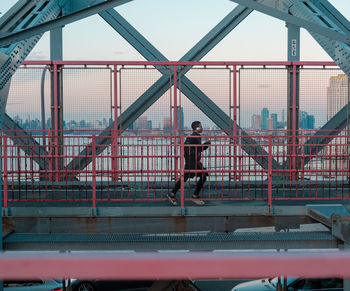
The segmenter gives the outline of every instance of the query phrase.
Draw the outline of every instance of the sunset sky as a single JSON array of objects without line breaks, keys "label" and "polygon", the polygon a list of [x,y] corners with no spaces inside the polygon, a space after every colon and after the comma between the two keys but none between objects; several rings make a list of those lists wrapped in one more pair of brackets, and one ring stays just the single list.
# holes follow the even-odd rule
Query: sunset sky
[{"label": "sunset sky", "polygon": [[[134,0],[115,9],[120,13],[170,60],[178,60],[213,27],[238,4],[227,0]],[[287,32],[284,22],[258,12],[253,12],[215,48],[203,60],[287,60],[287,48],[286,44]],[[95,15],[65,26],[64,31],[64,60],[142,60],[144,59],[99,16]],[[301,60],[329,60],[328,56],[303,28],[301,34]],[[29,59],[49,59],[49,38],[47,32],[29,55]],[[329,0],[347,19],[350,19],[350,6],[348,0]],[[13,0],[1,0],[0,5],[0,12],[4,13],[17,1]]]}]

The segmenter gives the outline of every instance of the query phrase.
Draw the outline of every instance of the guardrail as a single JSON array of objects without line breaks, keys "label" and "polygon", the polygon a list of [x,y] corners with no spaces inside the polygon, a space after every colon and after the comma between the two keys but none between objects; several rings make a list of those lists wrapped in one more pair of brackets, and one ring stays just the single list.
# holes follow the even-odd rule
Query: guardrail
[{"label": "guardrail", "polygon": [[[138,135],[125,131],[120,137],[111,132],[105,132],[99,135],[95,135],[88,132],[71,133],[66,131],[57,136],[54,131],[38,132],[29,137],[18,133],[4,131],[2,138],[2,170],[4,207],[13,202],[33,202],[44,201],[48,202],[81,201],[91,202],[93,207],[100,201],[163,201],[172,190],[176,180],[183,178],[189,172],[195,176],[179,189],[177,197],[181,206],[192,197],[195,187],[196,179],[206,171],[210,174],[200,194],[202,200],[265,200],[270,207],[273,200],[326,200],[350,198],[349,177],[349,132],[343,131],[337,136],[314,136],[306,134],[298,136],[298,143],[289,144],[291,138],[286,131],[256,132],[249,136],[256,143],[250,144],[242,143],[242,135],[224,135],[220,132],[205,132],[202,137],[202,141],[211,140],[207,150],[203,151],[202,162],[206,170],[186,169],[183,160],[185,148],[184,142],[186,135],[169,135],[169,131],[161,135]],[[107,146],[101,142],[108,137],[112,141]],[[329,143],[319,143],[320,139],[329,139]],[[200,145],[194,147],[199,150]]]}]

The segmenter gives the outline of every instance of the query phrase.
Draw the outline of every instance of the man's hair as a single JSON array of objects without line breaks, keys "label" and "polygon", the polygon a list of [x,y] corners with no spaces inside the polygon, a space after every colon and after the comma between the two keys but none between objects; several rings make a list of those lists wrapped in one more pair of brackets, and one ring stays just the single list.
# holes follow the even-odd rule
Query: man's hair
[{"label": "man's hair", "polygon": [[201,122],[199,121],[195,121],[193,122],[192,122],[191,126],[193,130],[197,130],[195,129],[200,126]]}]

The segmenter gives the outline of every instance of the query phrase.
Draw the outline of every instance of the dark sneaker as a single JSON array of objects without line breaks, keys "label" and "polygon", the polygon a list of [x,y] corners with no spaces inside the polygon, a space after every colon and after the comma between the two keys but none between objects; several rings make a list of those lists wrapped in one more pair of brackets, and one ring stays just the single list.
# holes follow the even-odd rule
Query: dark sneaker
[{"label": "dark sneaker", "polygon": [[173,206],[177,206],[178,205],[177,200],[177,199],[174,194],[167,194],[167,197],[170,202]]},{"label": "dark sneaker", "polygon": [[202,200],[200,200],[199,196],[193,195],[192,198],[192,200],[196,205],[201,206],[205,205],[205,202]]}]

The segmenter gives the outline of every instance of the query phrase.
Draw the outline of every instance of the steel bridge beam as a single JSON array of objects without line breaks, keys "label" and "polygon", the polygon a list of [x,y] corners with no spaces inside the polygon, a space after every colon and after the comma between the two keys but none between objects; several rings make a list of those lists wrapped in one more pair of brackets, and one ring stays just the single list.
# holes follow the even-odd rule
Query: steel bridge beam
[{"label": "steel bridge beam", "polygon": [[246,233],[225,233],[191,234],[187,233],[183,234],[161,234],[138,234],[134,233],[128,234],[42,234],[17,233],[9,234],[4,240],[4,249],[7,251],[29,250],[34,251],[60,249],[62,250],[67,249],[75,251],[90,250],[128,250],[133,249],[145,251],[166,250],[186,250],[186,249],[199,251],[212,250],[224,250],[233,249],[237,250],[258,249],[313,249],[317,248],[321,249],[338,247],[337,239],[327,232],[252,232]]},{"label": "steel bridge beam", "polygon": [[7,11],[0,19],[0,32],[3,33],[12,32],[21,20],[21,19],[25,18],[26,14],[36,6],[41,0],[34,0],[30,1],[26,0],[20,0]]},{"label": "steel bridge beam", "polygon": [[122,5],[133,0],[108,0],[103,2],[80,10],[57,18],[53,20],[47,21],[44,23],[39,24],[33,27],[24,29],[20,31],[8,33],[0,35],[0,47],[5,47],[14,43],[43,33],[50,30],[61,27],[65,25],[93,15],[98,13],[104,10],[109,9],[113,7]]},{"label": "steel bridge beam", "polygon": [[[336,114],[319,130],[310,138],[308,140],[305,144],[304,149],[300,148],[299,151],[299,155],[301,155],[303,150],[306,157],[303,158],[304,164],[308,163],[311,159],[311,158],[322,150],[326,144],[330,143],[334,138],[336,138],[339,133],[339,131],[343,129],[347,126],[347,122],[350,118],[350,113],[349,109],[350,103],[346,105]],[[302,158],[299,157],[298,162],[300,168]]]},{"label": "steel bridge beam", "polygon": [[39,166],[41,170],[49,169],[48,161],[47,158],[48,154],[44,147],[42,146],[33,138],[16,123],[11,117],[4,113],[3,116],[2,125],[3,125],[2,129],[5,130],[5,134],[12,137],[13,143],[16,145],[20,145],[22,150],[36,162]]},{"label": "steel bridge beam", "polygon": [[304,28],[311,31],[325,36],[333,40],[341,41],[346,44],[350,45],[350,33],[342,31],[342,33],[335,31],[331,29],[295,16],[288,14],[279,10],[257,2],[253,0],[229,0],[250,8],[268,15],[284,21]]},{"label": "steel bridge beam", "polygon": [[[239,24],[253,10],[238,6],[215,27],[180,60],[184,60],[186,56],[192,57],[196,60],[202,57],[206,54],[223,38]],[[104,19],[146,58],[149,57],[149,60],[163,60],[165,57],[140,34],[118,13],[114,9],[100,13],[101,17]],[[220,127],[227,132],[233,128],[233,122],[218,106],[188,79],[182,76],[182,90],[189,99],[193,102],[215,123]],[[119,118],[120,130],[124,130],[131,124],[157,100],[170,88],[169,77],[166,75],[162,77],[129,107]],[[254,147],[254,153],[251,146],[243,147],[262,167],[267,168],[268,164],[267,158],[261,157],[261,155],[268,156],[263,148],[259,146]],[[91,162],[91,158],[81,158],[77,157],[66,167],[69,169],[80,169],[85,167]],[[248,137],[247,133],[238,127],[244,137],[242,141],[252,145],[256,144],[255,140]],[[96,142],[99,144],[110,144],[110,137],[104,133]],[[92,150],[92,146],[87,146],[80,155],[84,156],[88,156]],[[181,76],[186,72],[191,68],[187,68],[181,72]],[[99,147],[98,154],[103,151],[103,147]],[[273,166],[278,167],[277,163],[274,159]],[[112,127],[106,128],[111,129]]]},{"label": "steel bridge beam", "polygon": [[[345,35],[348,37],[350,33],[349,29],[350,25],[348,21],[327,1],[317,2],[319,1],[298,1],[289,8],[290,13],[296,16],[323,26]],[[350,77],[350,48],[349,44],[332,38],[327,35],[324,35],[317,31],[308,30],[310,33],[319,44],[346,74]]]}]

